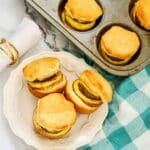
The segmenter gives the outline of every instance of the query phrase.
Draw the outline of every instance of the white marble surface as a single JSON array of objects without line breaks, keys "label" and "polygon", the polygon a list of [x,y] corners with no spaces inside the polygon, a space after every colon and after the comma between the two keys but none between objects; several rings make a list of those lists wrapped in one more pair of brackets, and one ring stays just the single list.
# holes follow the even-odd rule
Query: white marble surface
[{"label": "white marble surface", "polygon": [[[3,94],[3,89],[4,85],[8,78],[11,71],[12,69],[13,71],[13,67],[9,68],[7,68],[0,73],[0,150],[32,150],[32,148],[28,146],[21,140],[13,134],[13,133],[10,129],[7,121],[3,113],[3,97],[2,92]],[[41,41],[36,47],[30,50],[20,61],[24,60],[23,59],[28,57],[39,52],[43,49],[47,49],[48,50],[47,46],[45,45],[43,41]]]},{"label": "white marble surface", "polygon": [[[26,14],[25,13],[24,1],[22,0],[0,0],[0,38],[4,37],[7,38],[13,33],[16,27],[22,20]],[[3,89],[4,85],[8,78],[11,71],[12,69],[13,71],[13,67],[8,67],[10,68],[7,68],[0,73],[0,150],[31,150],[32,148],[28,146],[21,140],[13,134],[9,127],[8,123],[3,114],[3,107],[2,109],[3,101],[3,97],[2,92],[3,94]],[[38,45],[27,53],[21,60],[42,50],[48,50],[48,47],[44,44],[43,40],[41,40]]]},{"label": "white marble surface", "polygon": [[0,24],[0,37],[4,37],[4,36],[8,37],[12,33],[15,28],[20,22],[24,16],[25,14],[25,9],[23,0],[0,0],[0,21],[1,19]]}]

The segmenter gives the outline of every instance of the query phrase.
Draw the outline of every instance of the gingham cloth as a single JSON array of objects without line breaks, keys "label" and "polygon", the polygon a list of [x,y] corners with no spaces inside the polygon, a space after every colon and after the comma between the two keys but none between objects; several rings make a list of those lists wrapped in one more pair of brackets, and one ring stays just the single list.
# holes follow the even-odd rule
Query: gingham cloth
[{"label": "gingham cloth", "polygon": [[[104,123],[101,131],[97,133],[97,134],[91,143],[78,149],[80,150],[121,150],[150,150],[150,64],[145,69],[138,73],[132,76],[126,78],[114,76],[103,71],[99,69],[98,70],[105,78],[111,81],[114,87],[113,99],[109,106],[109,112],[107,117]],[[83,57],[88,64],[92,66],[96,67],[94,63],[90,58],[83,54],[79,52],[71,50],[72,53],[79,57]],[[67,50],[69,49],[64,49]]]}]

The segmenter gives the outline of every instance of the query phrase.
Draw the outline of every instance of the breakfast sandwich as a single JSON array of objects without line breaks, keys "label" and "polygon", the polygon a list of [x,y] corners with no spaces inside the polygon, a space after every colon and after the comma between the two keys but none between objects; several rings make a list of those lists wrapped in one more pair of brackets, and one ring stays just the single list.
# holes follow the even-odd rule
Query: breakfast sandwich
[{"label": "breakfast sandwich", "polygon": [[28,87],[31,93],[37,97],[39,97],[39,98],[47,95],[51,93],[62,92],[64,89],[67,83],[67,80],[65,75],[59,70],[60,68],[60,63],[59,59],[51,57],[45,57],[34,61],[27,65],[23,68],[23,72],[24,76],[28,82]]},{"label": "breakfast sandwich", "polygon": [[131,59],[138,51],[140,47],[140,41],[138,35],[134,32],[126,29],[120,26],[115,26],[117,25],[113,26],[104,33],[101,38],[99,42],[99,49],[105,59],[109,62],[116,65],[123,65],[128,63]]},{"label": "breakfast sandwich", "polygon": [[83,31],[84,31],[88,30],[92,28],[96,25],[97,19],[98,19],[102,16],[103,12],[103,11],[100,5],[94,0],[67,0],[66,4],[62,13],[61,16],[63,22],[72,28],[76,30]]},{"label": "breakfast sandwich", "polygon": [[47,138],[54,139],[60,138],[70,131],[75,122],[77,117],[75,109],[73,104],[66,99],[63,94],[57,93],[53,93],[55,94],[50,94],[38,100],[38,104],[33,113],[33,117],[32,118],[35,131],[42,136]]},{"label": "breakfast sandwich", "polygon": [[134,21],[141,26],[147,30],[150,30],[150,0],[138,0],[134,5],[134,6],[131,10],[131,15]]},{"label": "breakfast sandwich", "polygon": [[66,87],[65,94],[66,98],[72,102],[73,102],[77,111],[84,114],[88,114],[94,112],[99,106],[105,102],[110,102],[112,99],[112,89],[110,85],[97,71],[93,70],[84,70],[80,75],[79,79],[75,80],[72,84],[68,84]]}]

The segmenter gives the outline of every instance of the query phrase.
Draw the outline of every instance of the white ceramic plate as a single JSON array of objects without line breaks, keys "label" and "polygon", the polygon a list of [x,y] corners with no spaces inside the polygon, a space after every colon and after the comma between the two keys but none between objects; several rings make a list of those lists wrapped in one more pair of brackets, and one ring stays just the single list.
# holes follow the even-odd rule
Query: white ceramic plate
[{"label": "white ceramic plate", "polygon": [[23,67],[30,62],[36,59],[41,58],[46,56],[55,57],[59,58],[61,62],[62,66],[61,65],[61,70],[67,77],[69,82],[76,79],[81,72],[86,69],[91,68],[81,59],[77,58],[69,53],[65,52],[43,52],[28,58],[21,63],[11,74],[5,86],[4,91],[4,113],[9,123],[10,127],[15,134],[17,136],[24,140],[27,144],[32,146],[39,150],[73,150],[83,145],[90,143],[93,138],[100,129],[101,129],[103,122],[107,115],[108,111],[108,104],[103,104],[98,110],[93,113],[89,115],[84,115],[78,114],[78,118],[75,124],[71,130],[64,138],[56,140],[52,140],[40,137],[39,135],[34,132],[32,122],[32,113],[35,107],[36,107],[37,99],[28,91],[25,79],[24,78],[22,72]]}]

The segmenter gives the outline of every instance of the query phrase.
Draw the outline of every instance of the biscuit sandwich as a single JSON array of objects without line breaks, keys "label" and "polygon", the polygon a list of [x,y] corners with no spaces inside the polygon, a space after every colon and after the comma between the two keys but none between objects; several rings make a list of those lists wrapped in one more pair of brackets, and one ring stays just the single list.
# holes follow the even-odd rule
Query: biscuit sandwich
[{"label": "biscuit sandwich", "polygon": [[120,26],[115,26],[117,25],[113,26],[104,33],[101,38],[99,42],[99,48],[100,52],[105,59],[109,62],[116,65],[122,65],[127,64],[138,51],[140,47],[140,41],[138,35],[134,32],[124,28]]},{"label": "biscuit sandwich", "polygon": [[134,22],[135,22],[141,26],[142,27],[146,29],[146,30],[150,30],[150,0],[138,0],[134,5],[132,9],[131,10],[131,17],[133,18]]},{"label": "biscuit sandwich", "polygon": [[88,114],[94,112],[99,106],[105,102],[110,102],[112,99],[112,89],[110,85],[97,71],[93,70],[84,70],[80,75],[79,79],[76,80],[72,83],[67,85],[65,91],[65,95],[67,99],[74,103],[76,109],[79,113]]},{"label": "biscuit sandwich", "polygon": [[103,11],[100,5],[94,0],[67,0],[66,4],[65,5],[63,12],[62,10],[61,18],[64,23],[74,29],[80,31],[84,31],[88,30],[92,28],[96,25],[97,20],[102,16],[103,12]]},{"label": "biscuit sandwich", "polygon": [[59,69],[60,69],[60,63],[59,59],[51,57],[44,57],[46,58],[41,58],[30,63],[23,68],[23,73],[28,83],[28,87],[31,93],[37,97],[41,98],[42,97],[47,95],[51,93],[58,93],[63,91],[67,83],[67,80],[65,76]]},{"label": "biscuit sandwich", "polygon": [[34,128],[37,133],[44,137],[52,139],[57,139],[62,137],[68,133],[70,131],[76,120],[77,116],[74,106],[71,102],[67,101],[65,97],[62,94],[58,93],[52,93],[54,94],[50,94],[38,100],[38,104],[33,113],[33,118],[32,116],[33,124]]}]

